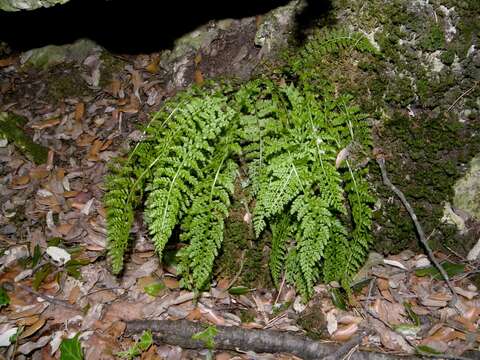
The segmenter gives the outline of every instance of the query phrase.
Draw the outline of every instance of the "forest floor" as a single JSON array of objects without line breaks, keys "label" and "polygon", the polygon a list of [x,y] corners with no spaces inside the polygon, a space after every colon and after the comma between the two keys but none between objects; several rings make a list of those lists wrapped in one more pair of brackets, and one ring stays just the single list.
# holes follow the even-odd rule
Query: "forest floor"
[{"label": "forest floor", "polygon": [[[454,307],[451,303],[452,294],[425,254],[407,251],[386,258],[373,256],[364,268],[348,304],[336,297],[335,284],[316,286],[313,300],[304,305],[291,287],[284,285],[279,288],[245,288],[237,285],[238,276],[218,276],[210,290],[199,295],[180,289],[174,262],[159,263],[139,215],[135,223],[133,233],[136,240],[124,273],[118,277],[111,275],[106,257],[106,235],[103,181],[112,158],[123,155],[128,148],[143,137],[139,127],[172,94],[159,74],[158,54],[120,57],[106,79],[98,82],[104,70],[100,65],[102,55],[98,52],[80,66],[60,63],[46,70],[24,69],[19,54],[0,60],[0,110],[24,116],[27,122],[23,128],[29,136],[49,149],[46,164],[34,164],[11,142],[0,139],[0,244],[3,254],[0,260],[0,353],[4,358],[77,359],[74,345],[72,357],[67,357],[68,346],[60,348],[62,340],[78,334],[85,359],[112,359],[132,347],[141,334],[126,336],[127,321],[152,319],[189,320],[213,325],[265,330],[288,331],[315,339],[327,345],[349,343],[341,358],[366,350],[393,356],[422,352],[428,356],[456,358],[479,347],[480,296],[477,288],[468,278],[479,270],[474,264],[454,254],[436,253],[437,259],[445,264],[458,299]],[[141,359],[196,359],[212,357],[218,359],[296,359],[293,354],[256,354],[247,346],[236,351],[185,349],[175,344],[157,343],[137,349]],[[200,85],[207,70],[197,71],[202,59],[196,56],[191,77]],[[253,47],[246,50],[245,58],[257,51]],[[219,68],[212,62],[211,69]],[[94,81],[98,86],[87,86]]]}]

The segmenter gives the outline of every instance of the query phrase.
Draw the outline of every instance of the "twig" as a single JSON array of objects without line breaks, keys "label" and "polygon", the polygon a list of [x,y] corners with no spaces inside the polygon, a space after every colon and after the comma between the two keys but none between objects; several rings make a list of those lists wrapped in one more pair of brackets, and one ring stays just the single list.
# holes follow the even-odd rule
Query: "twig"
[{"label": "twig", "polygon": [[55,305],[63,306],[64,307],[75,310],[79,310],[81,309],[76,306],[71,304],[63,300],[54,298],[54,297],[48,295],[42,294],[34,290],[33,290],[26,286],[19,284],[15,285],[17,286],[23,290],[28,292],[36,296],[41,298],[46,301]]},{"label": "twig", "polygon": [[478,85],[478,81],[476,81],[474,85],[469,89],[460,95],[454,102],[447,110],[447,112],[450,112],[455,106],[463,97],[467,95],[474,90],[477,85]]},{"label": "twig", "polygon": [[83,298],[88,297],[94,294],[105,291],[116,290],[121,290],[119,289],[126,290],[122,287],[108,287],[110,288],[106,288],[98,289],[94,290],[79,297],[78,301],[81,301]]},{"label": "twig", "polygon": [[240,261],[240,267],[238,271],[234,277],[230,282],[224,291],[224,292],[228,291],[233,284],[237,281],[241,274],[243,270],[244,265],[245,251],[247,250],[243,250]]},{"label": "twig", "polygon": [[415,225],[420,241],[425,248],[427,252],[428,256],[432,262],[441,274],[452,294],[452,299],[451,303],[457,311],[460,311],[457,306],[458,304],[458,297],[456,293],[453,288],[448,275],[442,266],[439,264],[427,242],[423,229],[413,209],[403,193],[396,186],[392,184],[388,177],[385,166],[385,161],[383,157],[378,157],[377,162],[380,168],[384,184],[390,188],[398,197],[406,209]]},{"label": "twig", "polygon": [[274,303],[274,307],[276,305],[278,301],[283,290],[284,285],[286,280],[286,276],[287,275],[283,274],[282,281],[277,295]]}]

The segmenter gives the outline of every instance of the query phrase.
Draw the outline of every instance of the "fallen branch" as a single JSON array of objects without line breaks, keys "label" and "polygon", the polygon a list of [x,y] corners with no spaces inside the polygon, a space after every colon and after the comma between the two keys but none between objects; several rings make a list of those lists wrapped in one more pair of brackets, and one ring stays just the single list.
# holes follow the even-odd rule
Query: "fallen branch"
[{"label": "fallen branch", "polygon": [[410,216],[414,224],[418,234],[420,241],[426,250],[429,258],[440,273],[445,281],[452,294],[452,300],[451,304],[459,311],[458,307],[458,297],[451,283],[448,275],[435,257],[431,249],[428,244],[422,227],[412,207],[401,190],[400,190],[394,185],[393,185],[388,177],[385,166],[385,161],[383,157],[378,157],[377,162],[380,168],[384,184],[390,188],[397,196],[400,200],[406,209]]},{"label": "fallen branch", "polygon": [[[281,331],[256,329],[246,329],[238,327],[216,326],[218,333],[214,338],[215,350],[244,350],[259,353],[290,353],[305,359],[333,359],[348,353],[358,345],[361,339],[355,338],[352,344],[347,343],[343,346],[338,346],[331,343],[315,341],[303,336]],[[192,339],[193,335],[205,330],[205,324],[182,320],[137,320],[127,322],[127,335],[139,334],[146,330],[151,330],[156,344],[166,343],[192,349],[205,349],[205,344],[201,341]],[[388,354],[356,350],[351,354],[350,359],[355,360],[385,360],[402,359],[402,357]],[[411,356],[409,360],[419,360],[419,357]]]}]

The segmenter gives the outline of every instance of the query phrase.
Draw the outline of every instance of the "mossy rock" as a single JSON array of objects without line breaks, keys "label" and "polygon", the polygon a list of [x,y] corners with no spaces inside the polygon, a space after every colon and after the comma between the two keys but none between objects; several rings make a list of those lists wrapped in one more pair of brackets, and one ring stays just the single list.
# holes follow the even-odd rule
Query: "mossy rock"
[{"label": "mossy rock", "polygon": [[23,127],[28,121],[24,118],[17,115],[4,112],[0,112],[0,137],[6,138],[10,142],[14,144],[27,158],[37,164],[41,164],[47,162],[48,153],[48,149],[36,143],[27,135],[23,129]]}]

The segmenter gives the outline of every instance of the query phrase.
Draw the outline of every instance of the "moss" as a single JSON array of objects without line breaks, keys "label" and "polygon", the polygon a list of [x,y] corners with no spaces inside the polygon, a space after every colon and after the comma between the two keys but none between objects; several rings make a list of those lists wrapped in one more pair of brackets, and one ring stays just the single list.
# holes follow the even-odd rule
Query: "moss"
[{"label": "moss", "polygon": [[440,59],[445,65],[450,66],[454,62],[455,56],[455,51],[452,49],[448,49],[441,54]]},{"label": "moss", "polygon": [[6,113],[0,113],[0,136],[5,137],[8,141],[13,143],[29,160],[31,160],[37,164],[41,164],[47,162],[48,149],[38,144],[34,143],[32,139],[26,134],[23,128],[27,122],[25,118],[17,115]]},{"label": "moss", "polygon": [[243,324],[244,323],[249,323],[254,321],[255,320],[256,312],[251,309],[241,309],[239,312],[239,316]]},{"label": "moss", "polygon": [[47,78],[47,95],[52,101],[58,102],[70,97],[74,97],[76,98],[88,95],[91,92],[85,81],[81,76],[79,70],[67,65],[61,65],[49,70],[49,74]]},{"label": "moss", "polygon": [[126,64],[126,62],[106,52],[103,52],[100,57],[101,62],[102,62],[100,70],[100,76],[99,87],[103,88],[107,87],[111,82],[113,80],[122,72]]},{"label": "moss", "polygon": [[430,27],[426,32],[421,38],[419,44],[421,49],[425,51],[433,51],[438,50],[444,48],[445,44],[445,36],[440,24],[433,22]]}]

